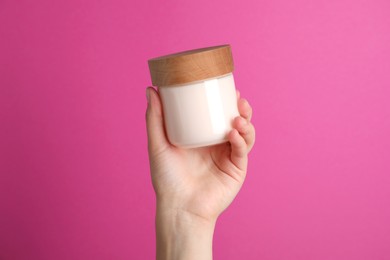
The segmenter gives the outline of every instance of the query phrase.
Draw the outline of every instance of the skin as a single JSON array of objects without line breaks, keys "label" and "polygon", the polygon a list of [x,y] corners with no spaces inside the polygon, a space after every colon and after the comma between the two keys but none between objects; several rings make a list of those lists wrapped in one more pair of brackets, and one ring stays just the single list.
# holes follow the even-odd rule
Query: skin
[{"label": "skin", "polygon": [[252,148],[255,140],[255,129],[251,123],[252,109],[247,100],[241,98],[237,91],[237,102],[240,115],[233,122],[233,129],[228,136],[229,142],[223,144],[207,147],[192,149],[180,149],[170,144],[166,137],[161,102],[158,92],[150,86],[147,90],[148,109],[147,107],[146,118],[148,137],[148,149],[152,181],[156,196],[157,205],[156,214],[156,235],[157,251],[156,256],[157,260],[198,259],[212,259],[212,242],[215,225],[218,217],[231,203],[241,188],[246,176],[248,160],[248,154]]}]

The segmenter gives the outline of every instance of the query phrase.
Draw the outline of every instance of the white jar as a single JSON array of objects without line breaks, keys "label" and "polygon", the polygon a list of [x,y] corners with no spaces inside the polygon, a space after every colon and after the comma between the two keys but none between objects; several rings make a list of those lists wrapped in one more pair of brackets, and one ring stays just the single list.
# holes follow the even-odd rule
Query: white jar
[{"label": "white jar", "polygon": [[165,127],[168,138],[171,144],[184,148],[192,148],[219,144],[227,141],[227,135],[232,129],[232,121],[239,115],[237,107],[237,100],[233,74],[233,62],[230,45],[222,45],[183,52],[155,58],[148,61],[153,85],[157,86],[162,102]]}]

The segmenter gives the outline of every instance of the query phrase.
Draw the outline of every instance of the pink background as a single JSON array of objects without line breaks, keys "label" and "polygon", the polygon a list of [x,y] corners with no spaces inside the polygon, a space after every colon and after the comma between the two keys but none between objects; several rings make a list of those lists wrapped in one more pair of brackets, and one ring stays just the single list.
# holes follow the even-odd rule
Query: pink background
[{"label": "pink background", "polygon": [[390,2],[386,0],[295,0],[210,1],[154,0],[27,1],[1,0],[0,6],[0,259],[153,259],[155,254],[154,221],[154,196],[149,175],[144,117],[146,105],[145,89],[150,83],[147,58],[188,49],[227,43],[232,45],[236,68],[236,83],[243,96],[248,98],[254,109],[253,121],[257,129],[257,142],[251,155],[248,177],[239,196],[218,222],[214,240],[214,259],[355,259],[390,259]]}]

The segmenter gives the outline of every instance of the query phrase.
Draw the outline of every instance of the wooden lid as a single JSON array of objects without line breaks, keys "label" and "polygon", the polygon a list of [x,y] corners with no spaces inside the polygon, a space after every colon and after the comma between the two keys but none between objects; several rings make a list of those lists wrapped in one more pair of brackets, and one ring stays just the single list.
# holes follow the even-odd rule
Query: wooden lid
[{"label": "wooden lid", "polygon": [[150,59],[148,62],[153,85],[156,86],[165,86],[188,83],[190,82],[202,80],[227,74],[232,72],[234,68],[230,45],[223,45],[219,46],[216,46],[192,50],[177,53]]}]

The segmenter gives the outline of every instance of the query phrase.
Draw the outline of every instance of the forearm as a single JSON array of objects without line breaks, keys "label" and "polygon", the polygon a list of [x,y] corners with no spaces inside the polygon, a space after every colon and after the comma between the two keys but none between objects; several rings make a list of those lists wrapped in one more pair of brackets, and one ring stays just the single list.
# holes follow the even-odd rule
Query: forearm
[{"label": "forearm", "polygon": [[210,221],[181,210],[168,210],[162,209],[158,204],[156,215],[156,226],[157,260],[191,260],[193,259],[212,260],[212,243],[215,224],[215,221]]}]

